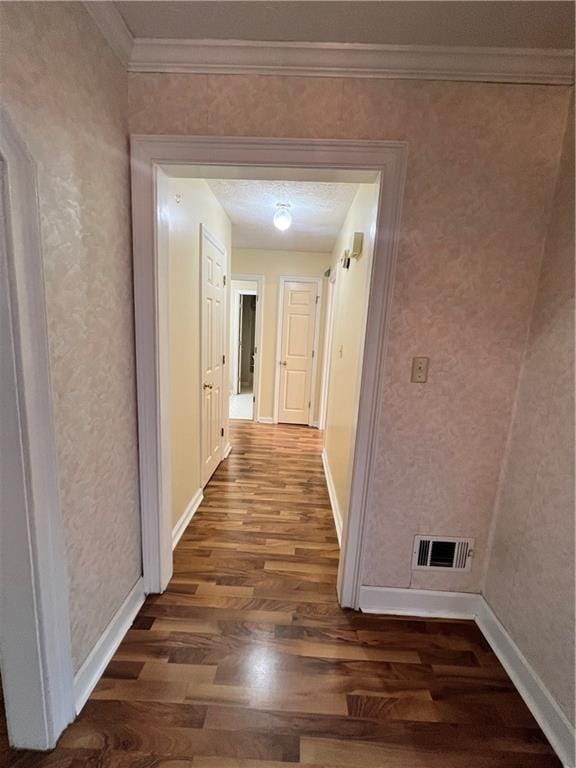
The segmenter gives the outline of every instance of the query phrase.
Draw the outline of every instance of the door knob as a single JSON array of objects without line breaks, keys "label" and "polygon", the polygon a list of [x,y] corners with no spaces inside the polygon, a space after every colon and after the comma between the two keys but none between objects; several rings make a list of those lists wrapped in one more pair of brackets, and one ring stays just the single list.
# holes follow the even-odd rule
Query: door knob
[{"label": "door knob", "polygon": [[204,383],[203,385],[203,389],[208,389],[210,390],[214,387],[212,385]]},{"label": "door knob", "polygon": [[286,366],[287,364],[287,362],[285,361],[280,361],[280,365],[282,366]]}]

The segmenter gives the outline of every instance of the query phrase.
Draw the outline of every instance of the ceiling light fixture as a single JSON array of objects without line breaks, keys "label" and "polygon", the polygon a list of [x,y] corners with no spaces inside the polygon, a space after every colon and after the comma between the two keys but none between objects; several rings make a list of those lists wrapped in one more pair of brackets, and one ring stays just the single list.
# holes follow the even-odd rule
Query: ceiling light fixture
[{"label": "ceiling light fixture", "polygon": [[292,216],[290,212],[290,205],[278,203],[276,207],[277,208],[273,218],[274,225],[279,231],[284,231],[290,228],[292,221]]}]

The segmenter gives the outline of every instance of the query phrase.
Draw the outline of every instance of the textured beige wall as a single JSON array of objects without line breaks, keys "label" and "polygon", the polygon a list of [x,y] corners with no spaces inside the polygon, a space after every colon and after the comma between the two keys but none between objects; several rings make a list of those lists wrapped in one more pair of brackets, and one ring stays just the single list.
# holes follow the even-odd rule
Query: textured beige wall
[{"label": "textured beige wall", "polygon": [[493,541],[484,591],[489,604],[570,720],[574,723],[574,603],[575,558],[574,547],[574,185],[574,115],[567,126],[563,155],[530,330],[527,342],[498,500]]},{"label": "textured beige wall", "polygon": [[[529,85],[318,78],[133,73],[129,77],[130,121],[134,132],[406,140],[409,145],[408,170],[385,375],[383,407],[377,425],[375,463],[370,496],[363,574],[364,584],[478,591],[503,452],[529,319],[535,293],[569,97],[569,88]],[[476,558],[470,574],[419,573],[412,578],[410,560],[414,533],[476,536]],[[410,363],[413,355],[427,355],[431,358],[429,383],[424,386],[410,384]]]},{"label": "textured beige wall", "polygon": [[[232,272],[238,274],[260,274],[265,276],[264,287],[262,327],[262,349],[260,383],[259,417],[272,418],[274,414],[274,394],[276,370],[276,352],[277,330],[279,278],[283,276],[322,277],[332,261],[329,253],[274,251],[252,249],[232,249]],[[325,309],[325,300],[321,305],[320,320],[319,355],[315,394],[312,408],[314,421],[318,419],[319,394],[320,393]]]},{"label": "textured beige wall", "polygon": [[0,3],[2,104],[8,111],[37,163],[49,335],[49,344],[60,485],[70,585],[71,630],[75,669],[80,666],[141,573],[133,329],[133,317],[126,107],[127,93],[126,75],[80,3],[23,3]]},{"label": "textured beige wall", "polygon": [[[169,245],[170,400],[172,521],[174,527],[185,512],[189,503],[201,486],[199,427],[201,402],[200,396],[200,224],[204,225],[224,246],[230,255],[231,239],[231,224],[223,209],[203,179],[168,179]],[[175,202],[178,194],[180,202]]]},{"label": "textured beige wall", "polygon": [[[347,516],[350,494],[351,472],[355,442],[363,352],[378,200],[378,184],[360,185],[333,250],[332,262],[337,274],[334,292],[334,310],[325,438],[324,445],[339,509],[343,523]],[[363,254],[359,260],[352,259],[349,270],[344,270],[339,263],[345,249],[351,249],[354,232],[364,232]]]}]

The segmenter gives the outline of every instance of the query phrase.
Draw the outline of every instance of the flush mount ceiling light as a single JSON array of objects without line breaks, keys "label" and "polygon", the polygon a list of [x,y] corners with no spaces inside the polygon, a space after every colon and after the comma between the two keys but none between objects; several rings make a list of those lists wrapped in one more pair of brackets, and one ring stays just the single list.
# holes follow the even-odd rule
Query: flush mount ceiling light
[{"label": "flush mount ceiling light", "polygon": [[290,212],[290,206],[287,204],[282,204],[278,203],[276,211],[273,218],[274,225],[278,230],[283,231],[287,230],[291,226],[292,220],[292,216]]}]

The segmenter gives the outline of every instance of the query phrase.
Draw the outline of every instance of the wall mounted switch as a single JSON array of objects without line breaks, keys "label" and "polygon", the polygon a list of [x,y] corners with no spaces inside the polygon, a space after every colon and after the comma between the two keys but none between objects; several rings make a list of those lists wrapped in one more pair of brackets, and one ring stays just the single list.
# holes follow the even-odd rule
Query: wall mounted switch
[{"label": "wall mounted switch", "polygon": [[426,383],[428,378],[429,358],[427,357],[415,357],[412,359],[411,380],[412,383]]}]

